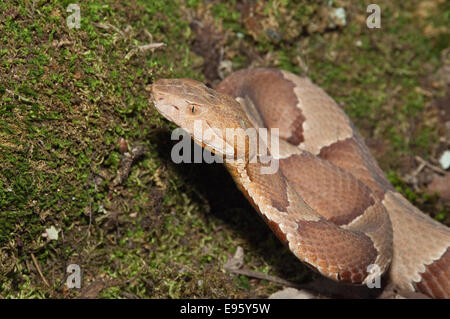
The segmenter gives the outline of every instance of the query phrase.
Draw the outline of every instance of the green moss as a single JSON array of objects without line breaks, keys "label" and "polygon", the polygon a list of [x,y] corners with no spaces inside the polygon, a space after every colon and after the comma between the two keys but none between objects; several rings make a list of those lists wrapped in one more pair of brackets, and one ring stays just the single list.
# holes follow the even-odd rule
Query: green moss
[{"label": "green moss", "polygon": [[[83,271],[83,287],[96,280],[102,280],[107,284],[98,296],[103,298],[148,297],[265,297],[280,286],[276,284],[223,273],[222,265],[240,245],[245,248],[246,268],[301,282],[311,276],[268,230],[235,187],[229,176],[219,167],[186,165],[176,166],[170,160],[170,125],[150,107],[147,85],[155,79],[165,77],[186,77],[202,80],[203,76],[194,64],[196,58],[189,46],[193,39],[186,13],[195,17],[194,11],[205,7],[198,1],[84,1],[81,5],[81,29],[65,28],[66,8],[72,0],[31,2],[9,1],[0,3],[0,12],[9,12],[0,18],[0,257],[0,296],[10,298],[76,297],[81,291],[63,288],[66,276],[64,265],[78,263]],[[309,23],[318,21],[318,10],[325,4],[309,1],[269,1],[264,4],[262,19],[275,19],[281,41],[270,40],[264,33],[255,40],[245,28],[237,2],[215,2],[207,9],[229,32],[223,59],[231,59],[235,68],[244,68],[257,57],[265,64],[300,73],[305,72],[298,59],[299,55],[309,67],[308,75],[342,105],[365,136],[387,141],[385,168],[391,170],[390,180],[409,200],[430,206],[435,199],[414,193],[398,176],[399,159],[416,154],[426,157],[438,143],[436,127],[424,121],[428,97],[416,90],[420,77],[426,75],[425,64],[437,69],[441,52],[448,44],[448,34],[444,33],[435,37],[424,36],[412,14],[418,1],[402,5],[392,3],[383,8],[383,30],[370,32],[352,18],[344,28],[309,34],[305,31]],[[118,145],[119,138],[124,138],[131,147],[140,144],[148,148],[146,154],[133,165],[129,178],[119,187],[110,188],[121,161]],[[41,235],[50,225],[62,230],[60,240],[47,243]],[[167,47],[143,53],[131,51],[151,41],[167,43]],[[211,195],[211,181],[222,187],[227,196],[226,205]],[[448,26],[449,9],[445,6],[433,22],[437,26]],[[44,285],[30,256],[33,252],[50,287]],[[352,5],[347,11],[365,15],[365,5]],[[446,220],[446,208],[438,210],[435,219]]]}]

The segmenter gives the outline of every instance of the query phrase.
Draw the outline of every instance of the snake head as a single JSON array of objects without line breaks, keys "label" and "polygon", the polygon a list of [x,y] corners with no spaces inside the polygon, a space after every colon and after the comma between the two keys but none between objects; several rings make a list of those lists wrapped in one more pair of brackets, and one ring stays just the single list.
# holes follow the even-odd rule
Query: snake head
[{"label": "snake head", "polygon": [[241,108],[239,103],[229,96],[216,91],[197,81],[189,79],[161,79],[152,84],[151,91],[154,104],[161,115],[189,133],[195,142],[215,153],[224,156],[228,159],[248,159],[249,155],[248,138],[246,130],[252,126],[245,113]]}]

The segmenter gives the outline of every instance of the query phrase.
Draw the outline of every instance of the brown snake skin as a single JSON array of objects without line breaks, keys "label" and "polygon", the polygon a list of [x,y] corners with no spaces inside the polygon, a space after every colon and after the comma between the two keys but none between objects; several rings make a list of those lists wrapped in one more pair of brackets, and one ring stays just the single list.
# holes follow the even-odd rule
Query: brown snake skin
[{"label": "brown snake skin", "polygon": [[[450,229],[435,221],[412,205],[396,191],[386,178],[347,116],[327,94],[309,80],[281,70],[260,68],[237,71],[226,78],[215,91],[196,81],[188,79],[164,79],[156,81],[151,87],[154,105],[162,115],[188,132],[196,142],[218,154],[226,154],[226,149],[222,145],[233,145],[235,157],[241,161],[227,161],[225,164],[238,186],[269,226],[299,259],[323,275],[336,281],[354,284],[370,283],[377,275],[385,274],[391,286],[399,290],[423,293],[434,298],[450,298]],[[280,140],[279,151],[274,151],[269,147],[271,158],[278,160],[279,170],[272,174],[262,174],[260,169],[263,165],[261,151],[250,152],[247,147],[241,148],[218,134],[214,139],[201,141],[201,133],[194,127],[193,120],[199,120],[206,127],[222,130],[234,128],[245,138],[245,129],[250,127],[271,129],[278,128]],[[375,272],[367,271],[370,265],[378,266]],[[226,144],[218,144],[218,139]]]}]

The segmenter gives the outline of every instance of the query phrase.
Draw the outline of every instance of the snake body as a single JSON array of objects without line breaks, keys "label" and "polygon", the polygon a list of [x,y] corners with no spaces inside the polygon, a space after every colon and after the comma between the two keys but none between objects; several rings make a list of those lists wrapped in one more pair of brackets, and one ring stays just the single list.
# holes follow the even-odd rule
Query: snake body
[{"label": "snake body", "polygon": [[[384,274],[394,289],[422,293],[434,298],[450,298],[450,229],[435,221],[408,202],[387,180],[359,134],[347,116],[325,92],[306,78],[282,70],[259,68],[238,71],[230,75],[214,90],[197,81],[186,79],[160,79],[151,86],[154,105],[162,115],[188,132],[197,143],[219,155],[232,152],[235,160],[224,163],[240,189],[281,241],[303,262],[323,275],[336,281],[354,284],[366,284]],[[231,128],[245,141],[247,128],[278,129],[279,147],[275,152],[266,142],[267,149],[249,150],[248,144],[237,146],[219,131]],[[270,158],[279,162],[279,170],[270,174],[263,174],[261,168],[267,165],[262,156],[268,152]],[[198,121],[215,133],[206,139],[193,123]]]}]

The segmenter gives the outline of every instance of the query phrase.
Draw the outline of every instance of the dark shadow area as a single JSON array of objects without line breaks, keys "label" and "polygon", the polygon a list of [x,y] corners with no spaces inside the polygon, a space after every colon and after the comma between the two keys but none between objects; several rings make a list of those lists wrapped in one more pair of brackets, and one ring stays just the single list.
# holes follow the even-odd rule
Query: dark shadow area
[{"label": "dark shadow area", "polygon": [[[171,149],[178,142],[170,140],[170,131],[159,130],[151,138],[151,143],[157,146],[156,150],[167,167],[183,178],[185,186],[195,201],[202,203],[206,201],[210,211],[204,216],[207,220],[212,216],[216,217],[237,230],[240,234],[251,246],[253,250],[262,255],[265,260],[274,267],[275,271],[274,275],[293,282],[303,281],[313,277],[313,272],[304,265],[282,244],[239,190],[224,165],[216,163],[211,164],[203,163],[185,163],[175,164],[171,159]],[[192,142],[191,155],[194,151],[194,147],[201,147]]]}]

